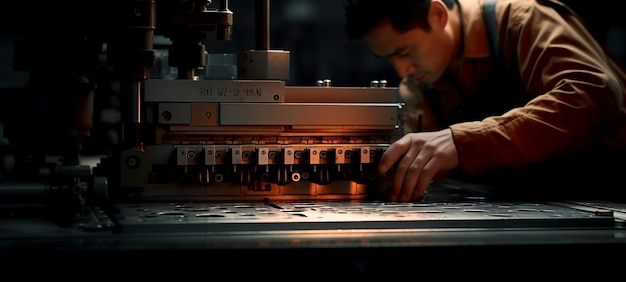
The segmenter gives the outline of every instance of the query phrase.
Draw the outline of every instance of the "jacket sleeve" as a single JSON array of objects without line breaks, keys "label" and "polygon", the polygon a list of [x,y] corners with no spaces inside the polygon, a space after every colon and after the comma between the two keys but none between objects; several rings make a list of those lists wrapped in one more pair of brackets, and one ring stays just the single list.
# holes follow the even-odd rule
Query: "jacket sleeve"
[{"label": "jacket sleeve", "polygon": [[[500,38],[499,42],[506,66],[511,73],[518,75],[532,97],[525,106],[513,109],[500,116],[489,117],[484,120],[451,125],[459,156],[461,171],[469,175],[476,175],[493,169],[512,168],[540,162],[590,146],[615,126],[623,106],[623,92],[619,74],[615,72],[602,47],[584,27],[583,23],[575,16],[542,4],[515,8],[508,1],[496,8]],[[506,95],[506,89],[502,89],[502,95]]]}]

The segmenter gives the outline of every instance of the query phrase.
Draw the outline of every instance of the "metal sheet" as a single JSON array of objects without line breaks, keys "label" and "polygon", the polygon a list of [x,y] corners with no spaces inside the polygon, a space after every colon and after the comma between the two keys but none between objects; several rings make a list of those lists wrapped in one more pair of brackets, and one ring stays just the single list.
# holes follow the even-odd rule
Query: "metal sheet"
[{"label": "metal sheet", "polygon": [[310,202],[240,203],[149,203],[133,204],[120,207],[123,216],[119,222],[127,231],[150,231],[189,232],[250,231],[263,231],[369,229],[398,229],[431,228],[442,229],[479,228],[483,229],[500,228],[577,228],[614,227],[614,217],[569,208],[548,203],[516,202],[460,202],[420,203],[366,202],[361,201],[349,202],[327,202],[315,201]]}]

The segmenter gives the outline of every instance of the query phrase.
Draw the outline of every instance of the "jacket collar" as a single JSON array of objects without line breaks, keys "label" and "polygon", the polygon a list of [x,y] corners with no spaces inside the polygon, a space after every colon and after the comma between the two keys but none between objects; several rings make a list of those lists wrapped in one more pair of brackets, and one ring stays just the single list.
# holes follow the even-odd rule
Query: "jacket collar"
[{"label": "jacket collar", "polygon": [[483,4],[484,0],[460,0],[458,1],[461,13],[461,18],[464,53],[464,58],[486,58],[490,56],[489,47],[489,41],[484,19]]}]

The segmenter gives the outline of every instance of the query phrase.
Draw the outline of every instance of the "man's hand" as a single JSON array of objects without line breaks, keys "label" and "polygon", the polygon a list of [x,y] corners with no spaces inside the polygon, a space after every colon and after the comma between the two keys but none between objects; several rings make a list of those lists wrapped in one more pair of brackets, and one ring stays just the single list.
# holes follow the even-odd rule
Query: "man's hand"
[{"label": "man's hand", "polygon": [[379,164],[379,173],[385,174],[397,163],[395,167],[392,182],[390,198],[391,201],[417,201],[423,194],[431,182],[446,175],[458,166],[458,153],[453,138],[451,129],[445,129],[440,131],[412,133],[407,134],[397,141],[390,145],[382,157]]}]

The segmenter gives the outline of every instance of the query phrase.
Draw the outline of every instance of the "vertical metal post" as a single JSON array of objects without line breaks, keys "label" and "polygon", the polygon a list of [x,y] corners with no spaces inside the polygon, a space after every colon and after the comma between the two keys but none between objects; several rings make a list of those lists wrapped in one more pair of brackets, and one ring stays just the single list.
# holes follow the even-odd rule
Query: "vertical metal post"
[{"label": "vertical metal post", "polygon": [[269,32],[270,28],[270,5],[269,0],[256,0],[255,7],[256,13],[255,17],[256,39],[256,50],[270,50],[270,36]]}]

